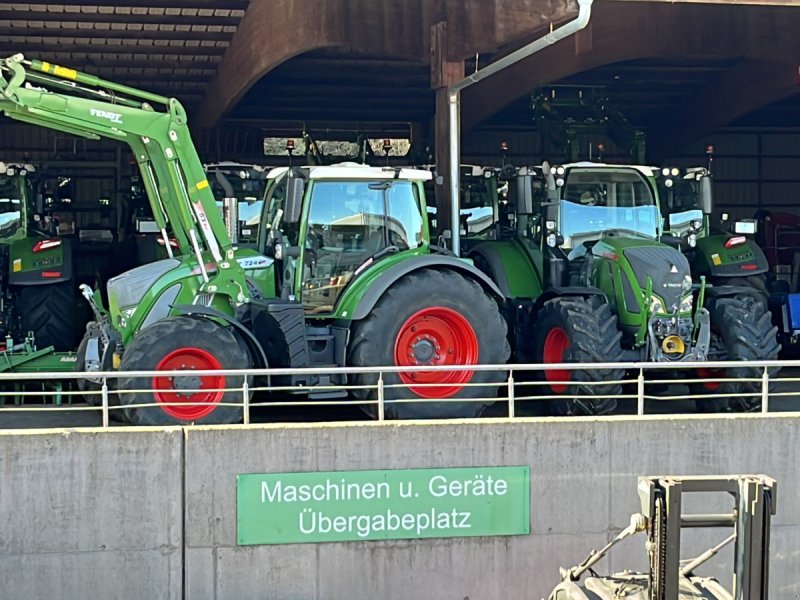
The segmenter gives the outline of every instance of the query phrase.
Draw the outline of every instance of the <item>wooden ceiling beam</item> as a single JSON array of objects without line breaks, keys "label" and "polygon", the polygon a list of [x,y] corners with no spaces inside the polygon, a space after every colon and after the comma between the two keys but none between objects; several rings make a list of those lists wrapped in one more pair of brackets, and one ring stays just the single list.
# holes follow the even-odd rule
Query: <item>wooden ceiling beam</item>
[{"label": "wooden ceiling beam", "polygon": [[249,0],[25,0],[25,4],[38,6],[49,5],[107,7],[132,8],[182,9],[187,8],[209,10],[207,9],[222,10],[246,10],[249,4]]},{"label": "wooden ceiling beam", "polygon": [[[44,54],[53,53],[63,57],[66,52],[80,54],[127,54],[148,56],[154,54],[193,55],[224,55],[227,46],[203,46],[199,45],[187,46],[144,44],[124,44],[116,43],[106,44],[82,43],[34,42],[24,38],[18,39],[8,38],[0,42],[0,52],[7,54],[22,52],[29,58],[38,58]],[[59,58],[59,64],[66,61]],[[15,36],[20,35],[17,30]]]},{"label": "wooden ceiling beam", "polygon": [[[218,60],[200,60],[196,57],[184,59],[172,58],[159,58],[156,63],[152,58],[98,58],[93,55],[80,56],[65,59],[63,53],[53,53],[50,62],[68,64],[72,66],[79,64],[104,72],[113,72],[125,68],[132,68],[190,70],[200,70],[212,72],[216,72]],[[200,55],[204,58],[217,58],[212,56]],[[172,53],[163,53],[168,56]]]},{"label": "wooden ceiling beam", "polygon": [[139,24],[221,26],[237,27],[241,17],[233,16],[203,15],[135,13],[68,12],[64,11],[55,12],[13,9],[0,10],[0,21],[7,21],[15,23],[17,28],[28,29],[22,22],[51,22],[125,24],[134,23]]},{"label": "wooden ceiling beam", "polygon": [[[0,26],[0,40],[16,36],[50,38],[72,38],[113,39],[133,39],[144,38],[149,40],[200,41],[229,41],[232,37],[234,32],[217,31],[142,29],[127,29],[115,28],[109,29],[87,28],[26,27],[14,26]],[[61,46],[63,52],[65,45]]]}]

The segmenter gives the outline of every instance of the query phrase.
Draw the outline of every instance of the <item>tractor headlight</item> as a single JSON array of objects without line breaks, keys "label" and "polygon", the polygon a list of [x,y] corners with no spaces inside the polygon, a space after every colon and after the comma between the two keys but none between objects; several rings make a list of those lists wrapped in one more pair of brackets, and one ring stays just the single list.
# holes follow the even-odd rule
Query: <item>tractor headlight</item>
[{"label": "tractor headlight", "polygon": [[679,312],[682,313],[691,312],[693,307],[693,295],[689,295],[682,298],[679,307]]},{"label": "tractor headlight", "polygon": [[557,246],[557,237],[555,233],[549,233],[546,238],[546,242],[549,247],[554,248]]},{"label": "tractor headlight", "polygon": [[688,245],[692,248],[696,247],[697,241],[697,237],[695,233],[692,233],[688,235],[687,240]]},{"label": "tractor headlight", "polygon": [[658,296],[653,295],[650,300],[650,314],[667,314],[662,300]]}]

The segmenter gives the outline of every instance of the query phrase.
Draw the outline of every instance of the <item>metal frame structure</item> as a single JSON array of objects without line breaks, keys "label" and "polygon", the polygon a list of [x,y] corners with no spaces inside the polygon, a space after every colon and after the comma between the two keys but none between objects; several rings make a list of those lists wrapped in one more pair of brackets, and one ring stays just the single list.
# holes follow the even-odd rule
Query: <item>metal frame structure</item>
[{"label": "metal frame structure", "polygon": [[[243,384],[224,390],[240,392],[244,426],[251,423],[251,409],[282,406],[289,407],[312,407],[325,405],[375,407],[374,414],[378,421],[386,420],[386,407],[392,403],[422,402],[419,398],[389,400],[386,396],[389,389],[398,386],[386,383],[386,374],[408,371],[408,367],[388,366],[384,367],[290,368],[231,370],[196,370],[191,373],[196,376],[219,375],[239,375]],[[419,366],[414,368],[415,372],[471,370],[476,371],[492,370],[505,372],[506,379],[492,400],[507,403],[507,418],[519,417],[519,402],[546,402],[553,398],[546,389],[552,382],[542,376],[544,371],[624,368],[630,377],[619,382],[637,391],[617,396],[618,401],[636,403],[636,416],[646,415],[646,401],[656,400],[667,402],[691,400],[691,395],[652,395],[647,393],[646,385],[697,382],[718,383],[737,376],[722,373],[705,378],[694,378],[694,368],[742,367],[741,361],[682,363],[505,364],[501,365]],[[109,427],[110,415],[125,409],[118,405],[118,395],[141,390],[121,392],[116,389],[116,381],[122,377],[168,378],[186,375],[183,371],[76,372],[37,372],[32,369],[18,372],[0,372],[0,414],[24,411],[85,411],[102,412],[102,427]],[[311,391],[311,386],[281,386],[270,383],[271,378],[286,375],[300,375],[308,379],[314,375],[352,375],[357,373],[378,373],[377,383],[369,388],[369,398],[363,400],[346,398],[310,399],[294,395],[298,391]],[[771,414],[770,399],[800,397],[800,392],[771,392],[770,387],[776,380],[769,372],[777,368],[800,367],[800,361],[754,361],[747,364],[764,370],[760,379],[761,415]],[[69,383],[88,378],[101,381],[100,387],[93,391],[75,390]],[[658,374],[665,370],[690,369],[683,379]],[[84,398],[90,401],[90,406],[75,406],[70,403],[72,398]],[[337,385],[328,388],[339,390],[363,389],[363,386]],[[800,382],[800,378],[782,377],[781,381]],[[251,393],[269,394],[264,398],[251,398]],[[51,399],[50,405],[42,406],[42,399]],[[488,387],[484,384],[464,384],[473,387]],[[585,399],[598,399],[604,396],[594,395]],[[478,402],[486,400],[480,396],[471,401]],[[55,354],[66,360],[69,355]]]},{"label": "metal frame structure", "polygon": [[[673,600],[679,597],[681,579],[692,574],[694,568],[715,554],[722,546],[735,542],[732,598],[739,600],[764,600],[768,598],[770,518],[776,511],[777,483],[766,475],[738,476],[712,477],[640,477],[638,487],[643,513],[649,522],[648,551],[650,562],[649,600]],[[733,535],[682,567],[680,555],[682,528],[733,527]],[[684,514],[683,499],[686,493],[716,493],[727,492],[735,499],[732,513],[712,514]]]}]

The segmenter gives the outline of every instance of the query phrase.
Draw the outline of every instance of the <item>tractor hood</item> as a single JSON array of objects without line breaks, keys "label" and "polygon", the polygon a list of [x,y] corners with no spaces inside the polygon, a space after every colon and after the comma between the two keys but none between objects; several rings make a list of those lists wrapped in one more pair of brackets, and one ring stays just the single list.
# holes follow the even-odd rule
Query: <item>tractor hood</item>
[{"label": "tractor hood", "polygon": [[594,256],[620,262],[628,262],[641,290],[647,290],[648,278],[652,280],[652,292],[664,300],[666,307],[670,308],[680,303],[681,298],[687,291],[687,284],[691,286],[691,271],[687,257],[676,249],[654,240],[618,237],[608,237],[595,244],[592,250]]}]

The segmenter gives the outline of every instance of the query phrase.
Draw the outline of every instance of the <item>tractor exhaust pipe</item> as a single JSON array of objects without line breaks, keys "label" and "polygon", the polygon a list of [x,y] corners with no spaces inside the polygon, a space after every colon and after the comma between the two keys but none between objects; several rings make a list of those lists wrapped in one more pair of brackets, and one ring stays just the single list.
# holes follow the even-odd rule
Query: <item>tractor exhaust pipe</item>
[{"label": "tractor exhaust pipe", "polygon": [[449,173],[450,179],[451,231],[452,238],[451,249],[456,256],[460,255],[459,189],[460,143],[460,94],[462,90],[539,51],[585,28],[589,22],[593,0],[578,0],[579,10],[577,17],[570,22],[480,70],[453,85],[448,92],[448,110],[450,155]]}]

